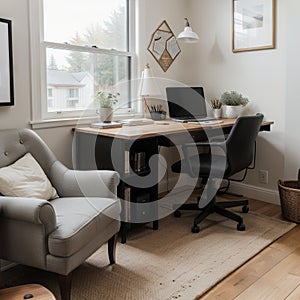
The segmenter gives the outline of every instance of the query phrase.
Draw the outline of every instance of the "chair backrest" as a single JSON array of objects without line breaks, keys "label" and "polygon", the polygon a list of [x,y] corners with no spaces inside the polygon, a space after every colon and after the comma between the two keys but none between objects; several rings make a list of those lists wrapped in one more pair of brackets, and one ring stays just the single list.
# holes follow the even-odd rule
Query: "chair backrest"
[{"label": "chair backrest", "polygon": [[51,170],[52,166],[57,159],[53,153],[42,139],[33,131],[29,129],[9,129],[7,130],[0,130],[0,168],[7,166],[13,163],[27,153],[31,153],[38,162],[48,177],[51,178]]},{"label": "chair backrest", "polygon": [[225,175],[230,176],[248,167],[251,163],[253,159],[255,146],[255,141],[257,137],[264,116],[259,113],[254,116],[243,116],[238,118],[229,135],[226,141],[226,153],[228,165],[228,169]]}]

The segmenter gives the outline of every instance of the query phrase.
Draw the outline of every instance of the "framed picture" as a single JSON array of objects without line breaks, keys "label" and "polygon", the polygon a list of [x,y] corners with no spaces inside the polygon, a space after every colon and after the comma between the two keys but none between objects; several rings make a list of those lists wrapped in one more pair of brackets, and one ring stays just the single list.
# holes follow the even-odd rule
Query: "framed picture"
[{"label": "framed picture", "polygon": [[275,0],[232,0],[233,2],[232,24],[233,28],[232,49],[233,52],[237,52],[259,50],[270,49],[275,48]]},{"label": "framed picture", "polygon": [[164,20],[158,27],[152,35],[151,40],[148,47],[148,51],[150,52],[161,67],[165,73],[171,65],[179,54],[181,50],[174,34],[166,20]]},{"label": "framed picture", "polygon": [[12,21],[0,18],[0,106],[7,106],[14,105],[14,94],[13,73],[13,69],[12,46],[12,33],[11,22]]}]

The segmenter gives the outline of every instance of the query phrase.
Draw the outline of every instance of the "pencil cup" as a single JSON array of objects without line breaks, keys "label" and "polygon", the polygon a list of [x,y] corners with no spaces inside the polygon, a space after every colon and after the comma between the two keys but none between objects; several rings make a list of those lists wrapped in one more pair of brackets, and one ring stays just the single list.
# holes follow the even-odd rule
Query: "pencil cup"
[{"label": "pencil cup", "polygon": [[213,109],[213,114],[214,118],[219,119],[222,117],[222,110],[220,109]]},{"label": "pencil cup", "polygon": [[153,120],[165,120],[166,118],[166,113],[164,112],[150,112],[151,118]]}]

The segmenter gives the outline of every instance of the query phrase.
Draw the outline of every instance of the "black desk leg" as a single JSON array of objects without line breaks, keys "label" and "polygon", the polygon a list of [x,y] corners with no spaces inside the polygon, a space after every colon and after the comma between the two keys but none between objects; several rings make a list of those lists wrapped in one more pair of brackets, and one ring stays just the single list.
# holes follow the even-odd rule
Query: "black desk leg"
[{"label": "black desk leg", "polygon": [[158,230],[158,220],[154,220],[156,221],[153,221],[153,230]]},{"label": "black desk leg", "polygon": [[126,230],[127,232],[126,228],[126,224],[125,222],[121,222],[120,233],[121,239],[121,243],[124,244],[126,243]]}]

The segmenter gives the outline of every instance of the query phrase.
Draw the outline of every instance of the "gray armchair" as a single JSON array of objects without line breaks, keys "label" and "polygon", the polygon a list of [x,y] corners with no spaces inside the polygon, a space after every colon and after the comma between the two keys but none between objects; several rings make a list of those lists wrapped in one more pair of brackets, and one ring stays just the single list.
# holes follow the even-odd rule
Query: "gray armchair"
[{"label": "gray armchair", "polygon": [[58,192],[59,198],[50,201],[33,198],[11,197],[0,196],[0,226],[1,230],[0,245],[1,258],[7,260],[53,272],[58,273],[62,300],[70,300],[71,280],[72,271],[82,263],[102,245],[108,241],[109,260],[112,265],[115,261],[116,237],[120,227],[119,217],[121,209],[120,202],[116,196],[119,177],[115,171],[82,171],[70,170],[60,163],[45,143],[34,131],[27,129],[21,130],[0,130],[0,168],[13,163],[28,152],[37,160],[52,184]]}]

